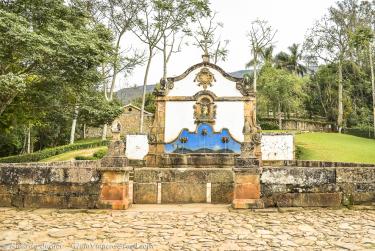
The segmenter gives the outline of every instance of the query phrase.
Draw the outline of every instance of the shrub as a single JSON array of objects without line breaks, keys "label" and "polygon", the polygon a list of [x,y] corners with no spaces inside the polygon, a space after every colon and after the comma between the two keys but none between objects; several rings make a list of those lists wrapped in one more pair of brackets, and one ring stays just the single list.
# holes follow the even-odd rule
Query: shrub
[{"label": "shrub", "polygon": [[99,150],[94,153],[93,156],[94,157],[97,159],[101,159],[107,154],[107,150],[105,149],[101,149],[103,150]]},{"label": "shrub", "polygon": [[374,134],[373,127],[372,127],[368,126],[370,127],[346,128],[343,129],[343,133],[359,137],[370,138],[374,138]]},{"label": "shrub", "polygon": [[95,160],[98,159],[92,156],[77,156],[76,155],[75,160]]},{"label": "shrub", "polygon": [[264,122],[260,121],[260,125],[262,130],[278,130],[279,128],[279,126],[274,122],[270,122],[266,121]]},{"label": "shrub", "polygon": [[82,149],[92,148],[102,146],[106,146],[108,145],[108,141],[102,141],[98,140],[98,141],[78,143],[70,145],[66,145],[52,148],[48,148],[40,151],[28,154],[19,155],[4,157],[5,158],[0,158],[0,163],[14,163],[31,162],[35,162],[60,154],[70,151]]}]

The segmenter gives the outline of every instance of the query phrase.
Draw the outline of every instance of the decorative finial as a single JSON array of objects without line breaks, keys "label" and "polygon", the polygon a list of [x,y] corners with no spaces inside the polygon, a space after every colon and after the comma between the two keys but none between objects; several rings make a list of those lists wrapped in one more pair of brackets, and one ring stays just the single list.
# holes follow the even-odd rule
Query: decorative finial
[{"label": "decorative finial", "polygon": [[202,55],[203,62],[205,63],[209,63],[210,59],[210,57],[208,53],[204,53],[206,54]]}]

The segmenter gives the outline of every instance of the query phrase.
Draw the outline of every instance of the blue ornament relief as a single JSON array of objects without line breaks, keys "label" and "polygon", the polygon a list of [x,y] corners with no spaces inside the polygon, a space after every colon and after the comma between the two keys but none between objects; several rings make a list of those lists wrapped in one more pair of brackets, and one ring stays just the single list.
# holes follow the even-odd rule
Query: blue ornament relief
[{"label": "blue ornament relief", "polygon": [[168,153],[241,153],[241,144],[235,140],[233,138],[230,134],[228,129],[223,129],[219,132],[214,132],[212,125],[206,123],[202,123],[198,125],[196,132],[191,132],[186,129],[183,129],[177,139],[171,143],[165,144],[165,152]]}]

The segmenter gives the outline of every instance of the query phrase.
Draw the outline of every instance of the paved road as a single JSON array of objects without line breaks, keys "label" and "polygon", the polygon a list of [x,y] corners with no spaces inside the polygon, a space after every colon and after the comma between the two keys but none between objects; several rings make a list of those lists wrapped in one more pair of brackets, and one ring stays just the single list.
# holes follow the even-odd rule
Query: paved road
[{"label": "paved road", "polygon": [[322,209],[313,210],[297,209],[293,211],[285,210],[281,212],[265,210],[256,212],[244,211],[230,211],[226,206],[200,205],[158,205],[132,207],[130,211],[76,210],[56,210],[52,209],[20,210],[9,208],[0,208],[0,250],[57,250],[140,250],[144,249],[161,250],[375,250],[375,210],[354,210],[342,209],[338,210]]}]

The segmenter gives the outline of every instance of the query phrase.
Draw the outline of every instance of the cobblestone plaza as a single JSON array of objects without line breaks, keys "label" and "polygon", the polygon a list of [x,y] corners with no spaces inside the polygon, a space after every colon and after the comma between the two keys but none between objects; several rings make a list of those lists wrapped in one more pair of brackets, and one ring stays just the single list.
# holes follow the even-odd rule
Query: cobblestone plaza
[{"label": "cobblestone plaza", "polygon": [[254,211],[244,210],[234,211],[223,205],[193,204],[195,205],[135,205],[127,211],[91,210],[26,209],[20,210],[12,208],[0,208],[0,250],[137,250],[291,250],[375,250],[375,210],[341,209],[304,209],[300,208],[268,209]]}]

